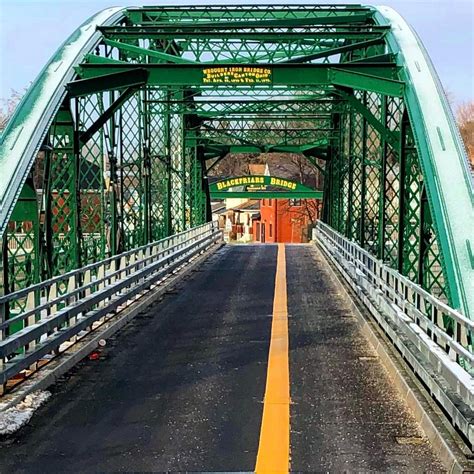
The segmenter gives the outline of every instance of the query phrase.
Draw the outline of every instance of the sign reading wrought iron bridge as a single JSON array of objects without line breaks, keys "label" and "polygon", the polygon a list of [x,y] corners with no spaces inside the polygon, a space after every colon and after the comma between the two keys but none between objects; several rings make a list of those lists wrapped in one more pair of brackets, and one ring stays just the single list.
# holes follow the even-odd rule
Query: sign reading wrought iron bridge
[{"label": "sign reading wrought iron bridge", "polygon": [[274,176],[262,175],[251,175],[226,178],[210,184],[210,190],[211,198],[215,199],[236,197],[249,198],[322,198],[322,191],[315,190],[295,181]]},{"label": "sign reading wrought iron bridge", "polygon": [[216,83],[227,84],[268,84],[272,82],[272,72],[271,68],[247,66],[249,67],[211,67],[203,69],[203,83],[216,84]]}]

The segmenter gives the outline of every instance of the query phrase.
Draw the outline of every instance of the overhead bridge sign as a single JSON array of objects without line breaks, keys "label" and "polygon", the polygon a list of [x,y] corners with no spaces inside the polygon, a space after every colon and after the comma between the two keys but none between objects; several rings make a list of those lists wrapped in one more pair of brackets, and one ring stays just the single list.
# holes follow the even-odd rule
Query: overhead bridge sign
[{"label": "overhead bridge sign", "polygon": [[281,198],[300,198],[309,199],[313,198],[322,199],[322,191],[310,188],[301,183],[280,177],[265,175],[251,175],[247,176],[239,176],[226,178],[210,183],[209,188],[211,199],[244,198],[248,199]]},{"label": "overhead bridge sign", "polygon": [[291,190],[295,190],[298,184],[298,183],[288,180],[270,176],[246,176],[244,177],[237,177],[224,180],[215,183],[214,185],[217,191],[221,191],[227,189],[231,187],[239,186],[260,185],[265,185],[262,187],[271,186],[275,186]]},{"label": "overhead bridge sign", "polygon": [[270,84],[272,81],[272,70],[268,68],[247,66],[243,67],[237,66],[239,67],[212,67],[203,69],[203,84],[240,84],[244,85],[255,84]]}]

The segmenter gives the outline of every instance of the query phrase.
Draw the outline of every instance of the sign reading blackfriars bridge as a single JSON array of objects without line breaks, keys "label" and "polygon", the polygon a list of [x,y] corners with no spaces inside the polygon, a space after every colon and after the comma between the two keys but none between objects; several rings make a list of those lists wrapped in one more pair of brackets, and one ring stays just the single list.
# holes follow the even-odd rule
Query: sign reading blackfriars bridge
[{"label": "sign reading blackfriars bridge", "polygon": [[289,180],[271,176],[243,176],[241,177],[236,177],[222,180],[212,184],[210,189],[214,189],[217,191],[221,191],[238,186],[251,186],[251,187],[264,185],[262,187],[271,186],[278,187],[290,190],[296,190],[299,185],[299,183]]},{"label": "sign reading blackfriars bridge", "polygon": [[322,198],[322,192],[308,187],[301,183],[280,177],[264,175],[250,175],[248,176],[239,176],[226,178],[210,183],[209,188],[211,198],[224,199],[232,197],[261,199],[269,197],[282,198]]}]

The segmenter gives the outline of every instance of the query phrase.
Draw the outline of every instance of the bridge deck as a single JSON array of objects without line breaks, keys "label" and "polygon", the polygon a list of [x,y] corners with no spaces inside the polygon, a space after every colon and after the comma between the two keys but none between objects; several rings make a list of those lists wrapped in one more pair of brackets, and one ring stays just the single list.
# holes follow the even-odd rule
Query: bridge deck
[{"label": "bridge deck", "polygon": [[[278,246],[261,246],[226,246],[219,251],[175,291],[135,320],[110,341],[99,360],[87,360],[54,387],[52,399],[38,411],[28,426],[0,444],[0,472],[66,471],[172,471],[254,470],[259,444],[272,318]],[[288,296],[290,391],[290,446],[292,470],[331,471],[436,471],[442,468],[404,403],[395,395],[389,379],[374,353],[357,329],[355,321],[312,247],[286,245],[286,276]]]}]

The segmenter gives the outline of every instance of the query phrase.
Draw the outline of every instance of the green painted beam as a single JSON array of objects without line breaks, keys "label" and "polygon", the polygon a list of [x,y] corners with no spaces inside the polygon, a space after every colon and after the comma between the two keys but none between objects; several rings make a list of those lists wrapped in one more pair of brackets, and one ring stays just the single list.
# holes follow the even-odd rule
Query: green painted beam
[{"label": "green painted beam", "polygon": [[160,16],[165,19],[179,20],[180,19],[201,21],[204,18],[215,18],[220,21],[224,15],[231,18],[242,18],[243,16],[251,18],[278,18],[306,16],[310,14],[314,16],[339,15],[349,16],[364,11],[372,11],[369,7],[356,3],[348,3],[335,5],[325,4],[295,4],[291,5],[277,4],[266,4],[262,5],[254,4],[233,4],[223,5],[218,3],[206,5],[171,5],[155,6],[131,7],[127,8],[128,15],[139,14]]},{"label": "green painted beam", "polygon": [[[377,63],[379,64],[349,64],[336,68],[330,64],[275,64],[271,65],[259,64],[258,68],[271,69],[271,83],[266,85],[276,86],[280,85],[305,86],[321,86],[340,85],[378,92],[382,90],[393,95],[393,87],[400,87],[400,83],[396,81],[392,82],[385,80],[396,77],[398,68],[391,64]],[[222,82],[203,84],[203,69],[213,69],[213,67],[190,64],[131,64],[127,65],[109,64],[98,64],[82,63],[79,69],[79,74],[84,79],[103,76],[108,74],[129,72],[139,69],[145,69],[149,72],[148,85],[163,86],[223,86]],[[248,68],[249,64],[236,64],[231,67]],[[226,84],[230,87],[235,87],[235,84]],[[249,85],[263,85],[258,83]]]},{"label": "green painted beam", "polygon": [[380,36],[381,32],[386,31],[386,28],[375,27],[371,26],[369,30],[361,31],[360,27],[356,29],[330,29],[333,31],[305,31],[304,34],[300,32],[282,32],[279,28],[275,28],[275,31],[244,31],[240,30],[234,31],[226,31],[218,32],[215,27],[212,31],[189,31],[179,25],[179,31],[164,31],[155,27],[145,26],[114,26],[98,27],[105,37],[110,37],[124,39],[149,39],[192,40],[196,41],[238,39],[244,41],[267,41],[274,40],[284,42],[323,38],[349,39],[354,40],[358,39],[365,40]]},{"label": "green painted beam", "polygon": [[384,63],[396,63],[396,55],[392,53],[387,53],[389,54],[382,54],[370,56],[365,57],[356,59],[347,62],[341,63],[343,64],[366,63],[366,62],[373,63],[381,62]]},{"label": "green painted beam", "polygon": [[[399,97],[403,97],[405,84],[401,81],[396,80],[386,77],[382,77],[367,73],[352,70],[348,70],[345,63],[344,68],[332,68],[329,73],[330,82],[334,85],[372,92],[376,92],[385,95]],[[361,65],[362,63],[346,63]]]},{"label": "green painted beam", "polygon": [[[91,53],[84,55],[84,62],[90,63],[93,64],[125,64],[125,65],[129,64],[128,62],[107,57],[95,55],[96,54],[89,54]],[[74,67],[77,71],[78,67],[78,66]]]},{"label": "green painted beam", "polygon": [[114,72],[102,75],[74,81],[68,83],[66,87],[70,97],[76,97],[94,94],[96,93],[121,89],[128,87],[138,87],[147,84],[149,72],[143,68],[139,67],[133,69],[120,72]]},{"label": "green painted beam", "polygon": [[282,62],[288,64],[297,64],[328,57],[338,54],[344,53],[377,45],[383,45],[385,40],[383,36],[379,36],[381,37],[365,41],[356,42],[332,48],[328,48],[318,52],[304,56],[300,57],[296,57]]},{"label": "green painted beam", "polygon": [[[263,53],[252,58],[249,56],[237,56],[227,59],[219,59],[219,64],[226,64],[238,62],[248,62],[252,59],[251,63],[254,64],[262,62],[273,62],[277,59],[284,58],[288,58],[289,54],[284,48],[282,51],[274,50],[270,53]],[[309,47],[302,41],[299,42],[301,48],[295,51],[292,51],[292,55],[298,55],[303,56],[314,52],[314,46],[312,42]],[[334,47],[334,41],[330,40],[326,42],[318,41],[318,50],[322,50],[322,48],[330,48]],[[213,61],[205,61],[202,63],[213,63]]]},{"label": "green painted beam", "polygon": [[[183,23],[179,25],[180,29],[199,28],[200,30],[205,29],[233,29],[237,28],[242,29],[250,28],[297,27],[311,25],[335,25],[351,23],[360,26],[360,23],[365,23],[372,15],[371,11],[367,11],[351,15],[344,14],[340,15],[312,16],[298,18],[278,18],[251,20],[243,20],[239,18],[239,21],[221,21],[216,25],[215,21],[208,22],[204,21]],[[168,22],[153,22],[153,25],[162,28],[176,28],[175,24]],[[132,17],[134,23],[147,24],[143,20],[143,14],[141,20]]]},{"label": "green painted beam", "polygon": [[301,146],[301,151],[304,152],[308,152],[313,149],[316,148],[324,146],[324,147],[328,145],[328,143],[329,143],[327,138],[324,138],[320,139],[315,142],[309,143]]},{"label": "green painted beam", "polygon": [[317,120],[326,119],[331,116],[331,112],[310,114],[311,113],[302,111],[298,113],[297,110],[289,112],[287,115],[282,115],[280,111],[276,110],[263,111],[256,111],[250,109],[246,111],[242,110],[239,111],[225,110],[219,112],[215,111],[204,112],[200,112],[196,115],[204,120],[229,121],[241,121],[250,120],[255,121],[278,120],[290,120],[294,121]]},{"label": "green painted beam", "polygon": [[172,63],[181,64],[195,64],[195,61],[190,60],[177,56],[158,51],[152,50],[147,49],[125,43],[112,40],[108,39],[104,39],[103,43],[107,45],[132,54],[137,55],[146,56],[158,59],[161,61],[167,61]]},{"label": "green painted beam", "polygon": [[300,199],[323,199],[323,191],[264,191],[234,192],[224,191],[222,192],[211,192],[210,194],[212,199],[242,198],[253,199],[265,199],[274,198],[289,199],[293,198]]},{"label": "green painted beam", "polygon": [[308,151],[316,148],[321,151],[321,148],[312,144],[304,145],[268,145],[264,144],[260,145],[233,145],[212,143],[204,145],[205,152],[212,151],[216,151],[220,150],[229,153],[237,154],[242,153],[307,153]]}]

